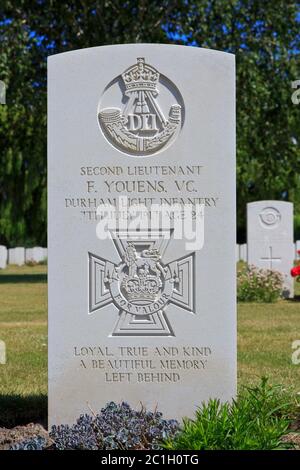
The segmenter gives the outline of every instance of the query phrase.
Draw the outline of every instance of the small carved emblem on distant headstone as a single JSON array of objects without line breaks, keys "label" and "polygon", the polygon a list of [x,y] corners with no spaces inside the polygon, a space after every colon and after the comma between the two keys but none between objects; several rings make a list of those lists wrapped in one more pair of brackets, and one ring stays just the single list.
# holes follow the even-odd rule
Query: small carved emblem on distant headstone
[{"label": "small carved emblem on distant headstone", "polygon": [[281,218],[281,215],[277,208],[271,207],[267,207],[262,210],[259,215],[262,225],[267,228],[274,228],[278,226],[280,222]]}]

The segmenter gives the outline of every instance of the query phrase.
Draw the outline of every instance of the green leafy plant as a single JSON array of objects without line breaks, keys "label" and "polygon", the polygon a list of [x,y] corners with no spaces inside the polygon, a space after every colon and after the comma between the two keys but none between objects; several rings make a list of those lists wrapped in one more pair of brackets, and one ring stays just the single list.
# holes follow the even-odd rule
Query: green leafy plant
[{"label": "green leafy plant", "polygon": [[279,272],[271,270],[267,270],[259,269],[254,266],[245,266],[238,270],[237,277],[237,298],[239,302],[275,302],[281,297],[283,290],[283,275]]},{"label": "green leafy plant", "polygon": [[266,378],[262,378],[260,385],[252,388],[248,387],[231,403],[222,403],[218,400],[210,400],[202,405],[196,412],[195,420],[184,419],[182,430],[173,438],[169,438],[164,444],[165,448],[171,450],[181,450],[186,449],[195,450],[266,450],[285,449],[292,446],[282,441],[283,435],[287,434],[291,419],[290,415],[292,407],[291,400],[287,398],[287,394],[281,386],[271,386]]}]

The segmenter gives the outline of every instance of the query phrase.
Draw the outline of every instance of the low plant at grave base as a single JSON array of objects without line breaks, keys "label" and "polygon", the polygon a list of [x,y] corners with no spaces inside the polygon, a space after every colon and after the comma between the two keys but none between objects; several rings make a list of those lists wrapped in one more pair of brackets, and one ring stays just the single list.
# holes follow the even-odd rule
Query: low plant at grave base
[{"label": "low plant at grave base", "polygon": [[19,443],[17,443],[10,447],[10,450],[44,450],[46,446],[46,439],[43,438],[39,436],[37,436],[23,441]]},{"label": "low plant at grave base", "polygon": [[159,411],[151,412],[147,411],[143,408],[139,411],[133,410],[128,404],[123,402],[119,405],[112,402],[102,409],[100,413],[94,416],[82,415],[73,426],[64,425],[58,426],[53,426],[50,433],[50,437],[54,442],[54,447],[59,450],[70,449],[81,449],[94,450],[101,449],[105,450],[120,449],[130,449],[134,450],[143,449],[156,449],[160,448],[159,443],[163,440],[174,436],[180,427],[176,420],[167,420],[163,419],[162,415]]},{"label": "low plant at grave base", "polygon": [[237,300],[240,302],[275,302],[281,297],[283,290],[283,283],[284,279],[282,274],[279,272],[271,270],[266,270],[260,269],[254,266],[246,266],[237,271]]},{"label": "low plant at grave base", "polygon": [[203,404],[196,413],[195,420],[184,420],[183,429],[173,438],[169,438],[164,445],[165,449],[175,450],[270,450],[291,448],[291,444],[283,443],[282,438],[287,432],[291,421],[289,414],[292,404],[288,402],[286,394],[281,386],[269,386],[268,381],[264,378],[259,386],[252,388],[248,388],[231,404],[221,404],[219,400],[210,400],[207,404]]},{"label": "low plant at grave base", "polygon": [[44,450],[48,444],[48,449],[67,450],[110,450],[114,449],[129,450],[161,449],[178,450],[266,450],[285,449],[294,447],[286,439],[291,421],[299,411],[299,405],[298,400],[291,398],[288,391],[279,385],[271,386],[266,378],[262,378],[261,383],[255,387],[248,387],[231,403],[222,404],[217,400],[211,400],[207,403],[203,403],[197,412],[194,420],[188,419],[184,420],[181,428],[176,420],[165,420],[159,412],[148,412],[142,408],[140,411],[135,411],[126,402],[118,405],[113,402],[106,405],[99,414],[81,416],[74,425],[53,426],[49,434],[50,440],[46,441],[43,437],[37,436],[24,440],[11,446],[10,450]]}]

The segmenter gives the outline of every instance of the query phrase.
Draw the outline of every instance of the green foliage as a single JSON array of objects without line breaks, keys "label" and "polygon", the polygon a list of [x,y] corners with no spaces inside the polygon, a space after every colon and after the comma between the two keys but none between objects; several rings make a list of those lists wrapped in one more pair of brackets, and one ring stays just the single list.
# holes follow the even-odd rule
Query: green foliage
[{"label": "green foliage", "polygon": [[10,23],[1,25],[0,32],[1,49],[0,54],[0,76],[6,86],[6,105],[0,105],[0,242],[15,246],[19,244],[33,243],[46,244],[46,238],[46,92],[46,73],[45,52],[38,44],[36,39],[30,37],[30,31],[20,19],[15,19]]},{"label": "green foliage", "polygon": [[291,102],[291,82],[299,78],[298,64],[300,45],[299,22],[296,18],[299,11],[299,2],[283,0],[261,2],[250,0],[197,0],[174,1],[164,0],[102,0],[31,1],[27,0],[18,1],[2,0],[0,18],[0,79],[7,84],[7,106],[0,105],[0,243],[17,244],[44,244],[46,236],[46,57],[51,54],[82,48],[109,44],[142,42],[188,44],[236,53],[237,67],[237,178],[238,240],[245,240],[245,207],[247,202],[262,199],[281,199],[293,201],[299,218],[300,210],[300,190],[299,107]]},{"label": "green foliage", "polygon": [[294,228],[295,240],[300,240],[300,211],[298,215],[297,213],[294,218]]},{"label": "green foliage", "polygon": [[199,46],[227,51],[236,54],[237,74],[237,207],[238,241],[244,241],[246,225],[246,203],[256,200],[273,199],[288,200],[295,203],[296,211],[300,214],[300,158],[299,135],[300,114],[299,106],[293,105],[291,100],[292,91],[291,82],[299,78],[299,66],[300,34],[299,21],[295,20],[300,10],[299,2],[288,0],[276,0],[276,8],[273,1],[231,0],[225,2],[221,0],[194,0],[189,2],[190,10],[186,17],[182,16],[180,29]]},{"label": "green foliage", "polygon": [[197,411],[194,420],[185,419],[182,431],[173,439],[169,439],[165,444],[165,448],[172,450],[268,450],[283,449],[289,446],[281,441],[282,436],[287,433],[290,422],[290,411],[293,404],[288,400],[286,392],[281,386],[270,386],[266,378],[263,378],[259,386],[252,388],[248,388],[231,404],[226,403],[222,404],[219,400],[210,400],[207,404],[203,403]]},{"label": "green foliage", "polygon": [[238,270],[237,277],[237,300],[240,302],[275,302],[281,297],[283,290],[283,275],[279,272],[271,270],[267,270],[259,269],[254,266],[244,266]]}]

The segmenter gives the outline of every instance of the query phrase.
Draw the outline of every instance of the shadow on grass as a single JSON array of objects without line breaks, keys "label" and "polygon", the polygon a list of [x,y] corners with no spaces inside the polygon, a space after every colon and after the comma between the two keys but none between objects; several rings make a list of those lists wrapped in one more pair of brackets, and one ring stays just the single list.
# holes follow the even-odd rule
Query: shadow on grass
[{"label": "shadow on grass", "polygon": [[0,284],[3,283],[3,284],[8,283],[46,283],[47,281],[47,274],[1,274],[0,277]]},{"label": "shadow on grass", "polygon": [[300,295],[294,295],[294,297],[290,299],[288,299],[289,301],[294,302],[300,302]]},{"label": "shadow on grass", "polygon": [[47,428],[47,395],[31,395],[27,396],[15,395],[0,395],[0,427],[12,428],[13,427],[30,423],[38,423]]}]

